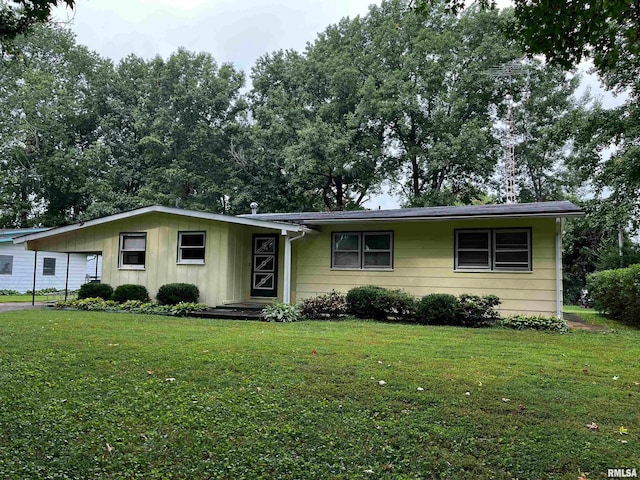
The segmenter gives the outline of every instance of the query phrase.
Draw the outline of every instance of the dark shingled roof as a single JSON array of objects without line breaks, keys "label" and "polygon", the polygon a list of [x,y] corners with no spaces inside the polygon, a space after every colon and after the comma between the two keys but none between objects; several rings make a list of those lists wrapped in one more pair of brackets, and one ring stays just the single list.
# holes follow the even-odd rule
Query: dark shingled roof
[{"label": "dark shingled roof", "polygon": [[568,201],[556,201],[550,202],[486,205],[454,206],[410,208],[383,210],[369,210],[325,212],[278,213],[248,214],[239,216],[260,220],[278,221],[307,224],[332,223],[338,223],[350,221],[398,220],[402,221],[419,220],[438,220],[462,218],[480,218],[503,217],[511,218],[520,217],[558,217],[581,216],[585,214],[579,207]]}]

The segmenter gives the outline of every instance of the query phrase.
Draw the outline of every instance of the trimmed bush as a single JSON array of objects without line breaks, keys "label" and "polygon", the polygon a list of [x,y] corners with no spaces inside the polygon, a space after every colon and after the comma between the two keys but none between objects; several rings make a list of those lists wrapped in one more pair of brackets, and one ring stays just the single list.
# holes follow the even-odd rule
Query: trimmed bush
[{"label": "trimmed bush", "polygon": [[143,285],[129,284],[124,284],[117,287],[116,288],[113,294],[113,300],[122,303],[126,302],[130,300],[137,300],[143,302],[147,302],[150,300],[149,295],[147,289]]},{"label": "trimmed bush", "polygon": [[196,285],[184,283],[173,283],[169,284],[166,284],[160,287],[156,296],[156,298],[160,304],[169,305],[175,305],[179,303],[197,303],[199,296],[199,291]]},{"label": "trimmed bush", "polygon": [[566,321],[557,317],[532,316],[518,315],[513,315],[501,320],[496,323],[497,326],[519,330],[530,329],[542,331],[552,331],[562,333],[568,333],[568,325]]},{"label": "trimmed bush", "polygon": [[294,322],[301,319],[301,313],[298,305],[281,303],[279,302],[275,302],[266,306],[262,311],[262,319],[268,322]]},{"label": "trimmed bush", "polygon": [[425,296],[418,301],[416,308],[416,315],[419,322],[424,324],[433,325],[456,325],[456,317],[458,309],[458,300],[454,295],[446,294],[436,294],[438,293]]},{"label": "trimmed bush", "polygon": [[401,290],[389,290],[382,287],[369,285],[354,288],[349,291],[346,296],[347,307],[349,312],[358,318],[380,320],[387,320],[391,317],[396,320],[404,321],[413,319],[415,315],[415,299],[407,293]]},{"label": "trimmed bush", "polygon": [[305,299],[300,303],[300,313],[306,318],[311,319],[332,318],[336,318],[347,313],[347,305],[345,295],[333,290],[331,292],[318,296]]},{"label": "trimmed bush", "polygon": [[596,272],[587,277],[587,288],[597,310],[614,318],[631,324],[640,325],[640,263],[626,268]]},{"label": "trimmed bush", "polygon": [[493,295],[482,296],[463,294],[458,297],[458,308],[456,314],[456,321],[458,325],[473,327],[484,327],[492,325],[497,320],[501,318],[496,308],[501,302],[497,296]]},{"label": "trimmed bush", "polygon": [[110,300],[113,295],[113,289],[110,284],[100,283],[86,283],[81,286],[78,292],[77,298],[80,300],[90,298],[100,298],[104,300]]},{"label": "trimmed bush", "polygon": [[377,286],[369,285],[370,286],[353,287],[346,295],[346,299],[348,312],[358,318],[369,318],[379,320],[387,317],[377,307],[380,298],[384,293],[385,289]]}]

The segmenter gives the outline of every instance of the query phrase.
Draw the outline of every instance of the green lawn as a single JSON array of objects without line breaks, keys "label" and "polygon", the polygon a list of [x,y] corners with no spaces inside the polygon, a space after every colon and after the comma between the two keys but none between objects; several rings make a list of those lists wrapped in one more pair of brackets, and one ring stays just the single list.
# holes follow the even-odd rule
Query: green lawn
[{"label": "green lawn", "polygon": [[[410,326],[351,321],[283,324],[185,319],[137,315],[60,311],[27,311],[0,313],[0,478],[138,478],[142,479],[259,478],[463,478],[573,479],[586,471],[588,478],[603,478],[609,468],[640,468],[640,331],[619,331],[615,333],[574,332],[566,335],[505,330]],[[619,434],[620,427],[628,428],[628,435]],[[594,421],[599,430],[585,428]]]},{"label": "green lawn", "polygon": [[[0,303],[6,303],[29,302],[29,304],[32,300],[32,295],[22,294],[18,295],[0,295]],[[46,296],[42,296],[36,295],[35,300],[37,302],[41,302],[47,300]]]},{"label": "green lawn", "polygon": [[588,309],[577,306],[564,305],[563,311],[567,313],[573,313],[583,318],[587,322],[609,328],[615,330],[638,330],[636,326],[625,324],[600,314],[594,309],[588,308]]}]

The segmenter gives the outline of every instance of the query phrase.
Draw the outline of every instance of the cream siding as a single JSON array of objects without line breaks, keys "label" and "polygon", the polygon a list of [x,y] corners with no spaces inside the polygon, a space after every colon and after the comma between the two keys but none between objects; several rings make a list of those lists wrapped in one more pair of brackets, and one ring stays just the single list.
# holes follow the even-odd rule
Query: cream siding
[{"label": "cream siding", "polygon": [[[278,233],[280,240],[280,252],[278,278],[278,299],[282,299],[283,237],[280,231],[162,213],[149,213],[54,236],[28,242],[28,249],[47,249],[64,252],[102,253],[101,281],[115,287],[128,283],[145,285],[154,298],[159,287],[167,283],[182,282],[196,284],[200,291],[200,302],[212,305],[250,300],[251,254],[251,241],[253,233]],[[146,233],[146,257],[144,270],[135,270],[118,267],[120,233]],[[205,231],[205,264],[177,264],[178,233],[182,231]]]},{"label": "cream siding", "polygon": [[[495,294],[502,300],[501,310],[505,314],[518,312],[549,315],[555,314],[556,287],[555,280],[555,219],[507,219],[501,220],[474,220],[441,222],[367,223],[340,225],[323,225],[319,234],[311,235],[300,241],[298,246],[296,284],[298,300],[304,298],[327,292],[333,289],[344,292],[355,286],[373,284],[389,288],[402,289],[413,295],[422,296],[431,293],[448,293],[456,295],[463,293],[482,295]],[[474,228],[516,228],[532,227],[533,270],[529,272],[454,272],[454,230]],[[331,233],[338,231],[383,231],[394,230],[394,267],[392,271],[342,270],[331,269]]]},{"label": "cream siding", "polygon": [[[91,227],[58,236],[29,241],[27,246],[31,249],[50,249],[67,252],[97,252],[103,254],[102,273],[102,282],[116,286],[128,283],[145,285],[153,298],[160,286],[167,283],[180,282],[196,284],[200,291],[200,301],[212,305],[227,301],[237,301],[242,300],[236,275],[238,264],[243,262],[242,246],[236,241],[238,226],[216,221],[179,216],[162,213],[151,213]],[[120,233],[143,232],[147,234],[145,270],[132,270],[118,267],[119,241]],[[206,235],[205,264],[177,264],[178,231],[204,231]],[[231,245],[236,245],[238,250],[234,253],[230,251]]]},{"label": "cream siding", "polygon": [[[357,285],[373,284],[391,288],[401,288],[414,295],[421,296],[431,293],[472,294],[496,294],[502,301],[502,313],[524,312],[534,314],[554,315],[556,306],[555,237],[555,220],[551,218],[439,221],[425,222],[385,222],[324,225],[292,244],[292,302],[335,289],[344,292]],[[174,282],[196,283],[201,293],[200,301],[209,305],[232,302],[264,299],[250,297],[252,235],[256,233],[278,233],[279,239],[278,300],[283,298],[284,237],[281,231],[155,212],[102,224],[67,233],[28,242],[28,249],[90,253],[97,252],[103,254],[102,281],[115,287],[125,283],[144,284],[153,297],[161,285]],[[533,271],[529,272],[454,272],[454,230],[474,228],[521,228],[532,228]],[[390,270],[331,270],[331,233],[336,231],[394,231],[394,268]],[[128,232],[147,232],[146,264],[144,270],[130,270],[118,268],[119,234]],[[177,265],[177,240],[179,231],[204,231],[206,235],[205,265]]]}]

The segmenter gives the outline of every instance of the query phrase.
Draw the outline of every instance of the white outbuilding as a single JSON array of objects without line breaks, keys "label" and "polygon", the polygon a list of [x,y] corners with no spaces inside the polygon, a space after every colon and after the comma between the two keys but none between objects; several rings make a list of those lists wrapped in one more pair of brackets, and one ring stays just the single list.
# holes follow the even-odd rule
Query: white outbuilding
[{"label": "white outbuilding", "polygon": [[13,239],[22,235],[43,232],[47,228],[34,228],[30,229],[18,229],[0,230],[0,290],[13,290],[23,293],[33,289],[35,281],[35,290],[39,290],[52,288],[58,290],[76,290],[87,281],[87,255],[78,253],[66,253],[41,251],[37,252],[26,250],[24,244],[14,244]]}]

